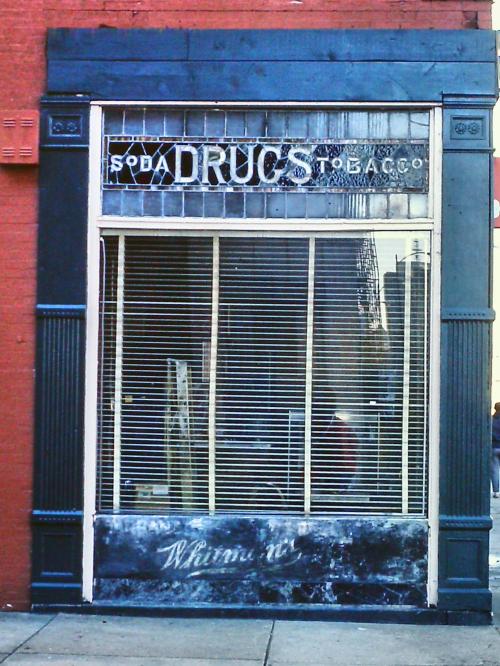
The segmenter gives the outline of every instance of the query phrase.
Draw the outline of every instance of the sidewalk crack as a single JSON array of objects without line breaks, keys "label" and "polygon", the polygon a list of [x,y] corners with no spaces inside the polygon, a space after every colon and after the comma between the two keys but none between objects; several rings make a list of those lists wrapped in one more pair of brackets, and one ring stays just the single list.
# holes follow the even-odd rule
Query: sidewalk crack
[{"label": "sidewalk crack", "polygon": [[32,639],[35,637],[51,623],[57,616],[57,613],[51,617],[40,627],[27,638],[16,646],[16,647],[1,660],[0,663],[4,663],[8,659],[16,653]]},{"label": "sidewalk crack", "polygon": [[275,625],[275,621],[273,621],[272,624],[270,633],[267,645],[264,659],[263,664],[263,666],[268,666],[268,661],[270,653],[271,646]]}]

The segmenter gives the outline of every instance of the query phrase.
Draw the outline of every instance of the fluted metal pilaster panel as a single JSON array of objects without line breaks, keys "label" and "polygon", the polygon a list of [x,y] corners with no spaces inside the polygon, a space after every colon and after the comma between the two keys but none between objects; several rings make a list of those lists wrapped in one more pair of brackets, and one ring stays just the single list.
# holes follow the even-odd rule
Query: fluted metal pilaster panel
[{"label": "fluted metal pilaster panel", "polygon": [[37,310],[38,318],[37,412],[37,446],[35,500],[35,508],[45,510],[77,510],[82,508],[82,463],[84,363],[84,308],[79,306],[57,307],[40,306]]},{"label": "fluted metal pilaster panel", "polygon": [[480,516],[488,513],[488,494],[480,490],[486,488],[489,482],[490,428],[489,417],[489,383],[490,375],[488,353],[490,346],[490,318],[485,316],[480,319],[450,319],[443,323],[443,388],[442,395],[444,399],[441,422],[442,427],[441,440],[442,444],[441,469],[441,514],[452,516]]}]

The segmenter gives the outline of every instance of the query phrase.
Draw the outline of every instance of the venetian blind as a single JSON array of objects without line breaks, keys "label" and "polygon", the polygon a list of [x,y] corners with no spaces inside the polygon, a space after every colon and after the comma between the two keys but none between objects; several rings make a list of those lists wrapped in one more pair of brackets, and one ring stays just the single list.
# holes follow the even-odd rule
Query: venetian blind
[{"label": "venetian blind", "polygon": [[99,402],[99,511],[232,511],[421,514],[426,512],[429,259],[429,236],[424,233],[377,232],[341,234],[221,234],[214,236],[104,236],[101,275],[101,348]]}]

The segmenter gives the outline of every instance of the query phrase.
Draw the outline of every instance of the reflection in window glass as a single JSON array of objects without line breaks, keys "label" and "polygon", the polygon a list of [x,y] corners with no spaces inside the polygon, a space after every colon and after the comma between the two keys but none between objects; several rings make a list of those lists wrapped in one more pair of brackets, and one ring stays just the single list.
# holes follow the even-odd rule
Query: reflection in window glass
[{"label": "reflection in window glass", "polygon": [[319,239],[316,243],[312,441],[312,508],[317,511],[334,509],[412,513],[424,511],[427,368],[427,312],[429,273],[429,259],[426,239],[392,238],[384,234],[374,234],[367,238]]}]

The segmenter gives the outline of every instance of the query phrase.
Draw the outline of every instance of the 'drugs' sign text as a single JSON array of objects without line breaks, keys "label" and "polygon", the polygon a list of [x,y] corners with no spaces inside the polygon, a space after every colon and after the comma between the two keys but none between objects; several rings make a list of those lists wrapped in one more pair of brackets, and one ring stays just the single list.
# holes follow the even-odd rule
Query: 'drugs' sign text
[{"label": "'drugs' sign text", "polygon": [[260,142],[256,139],[217,142],[213,141],[165,140],[140,137],[110,137],[106,138],[103,165],[103,188],[108,189],[239,191],[246,190],[286,191],[294,190],[350,192],[428,192],[429,150],[427,141],[381,140],[342,140],[301,143],[285,142]]}]

